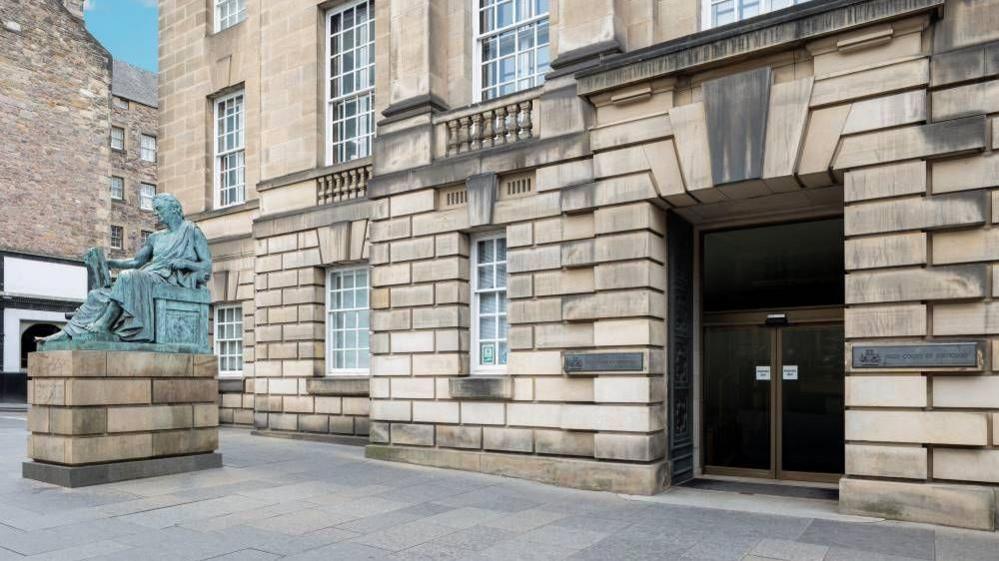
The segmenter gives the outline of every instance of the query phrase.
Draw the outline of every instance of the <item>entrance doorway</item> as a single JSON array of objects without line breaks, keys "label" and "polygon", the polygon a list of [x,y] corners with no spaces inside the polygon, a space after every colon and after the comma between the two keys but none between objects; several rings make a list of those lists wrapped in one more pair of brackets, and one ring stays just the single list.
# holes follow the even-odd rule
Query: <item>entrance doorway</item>
[{"label": "entrance doorway", "polygon": [[703,463],[705,473],[814,481],[835,481],[844,469],[843,412],[844,408],[843,255],[842,219],[834,219],[706,233],[702,239],[704,312],[702,326]]}]

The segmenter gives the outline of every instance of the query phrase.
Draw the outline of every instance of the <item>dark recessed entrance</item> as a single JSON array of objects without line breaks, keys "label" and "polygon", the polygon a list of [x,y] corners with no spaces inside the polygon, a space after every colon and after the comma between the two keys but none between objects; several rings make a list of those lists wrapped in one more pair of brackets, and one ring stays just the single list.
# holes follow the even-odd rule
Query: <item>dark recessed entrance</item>
[{"label": "dark recessed entrance", "polygon": [[843,267],[843,221],[834,219],[704,233],[702,241],[704,327],[702,350],[703,428],[703,460],[706,473],[812,480],[831,480],[843,472],[843,373],[844,334],[842,321],[844,272]]}]

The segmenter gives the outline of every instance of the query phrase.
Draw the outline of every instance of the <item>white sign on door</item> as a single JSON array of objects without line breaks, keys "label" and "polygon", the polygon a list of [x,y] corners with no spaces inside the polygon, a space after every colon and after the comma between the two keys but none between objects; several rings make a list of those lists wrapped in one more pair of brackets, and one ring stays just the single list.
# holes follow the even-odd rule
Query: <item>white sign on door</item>
[{"label": "white sign on door", "polygon": [[782,368],[782,376],[783,380],[795,381],[798,380],[798,365],[784,365]]},{"label": "white sign on door", "polygon": [[757,381],[771,381],[771,370],[770,366],[755,366],[755,377]]}]

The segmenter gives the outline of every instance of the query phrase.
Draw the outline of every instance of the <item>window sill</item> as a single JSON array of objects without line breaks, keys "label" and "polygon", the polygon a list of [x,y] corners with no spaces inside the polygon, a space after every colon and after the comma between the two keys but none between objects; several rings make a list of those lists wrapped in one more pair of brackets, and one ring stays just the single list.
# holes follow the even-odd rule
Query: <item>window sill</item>
[{"label": "window sill", "polygon": [[214,26],[214,21],[212,24],[212,32],[208,34],[209,37],[213,37],[218,36],[227,32],[228,31],[239,28],[248,20],[245,16],[243,19],[235,23],[231,24],[226,27],[216,29]]},{"label": "window sill", "polygon": [[242,374],[228,373],[224,374],[220,373],[219,380],[219,393],[223,394],[232,393],[244,393],[244,379]]},{"label": "window sill", "polygon": [[449,393],[452,398],[490,400],[508,400],[512,398],[513,388],[512,378],[506,375],[475,375],[463,378],[450,378],[449,383]]},{"label": "window sill", "polygon": [[330,376],[319,378],[308,379],[306,382],[306,391],[311,395],[340,396],[358,396],[365,397],[369,396],[369,377],[361,375],[353,375],[351,376]]}]

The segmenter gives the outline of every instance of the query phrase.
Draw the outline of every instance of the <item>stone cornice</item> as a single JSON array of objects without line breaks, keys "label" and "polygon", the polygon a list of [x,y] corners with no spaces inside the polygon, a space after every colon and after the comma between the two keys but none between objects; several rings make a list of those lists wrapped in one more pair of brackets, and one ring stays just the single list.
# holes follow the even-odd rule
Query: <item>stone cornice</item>
[{"label": "stone cornice", "polygon": [[758,17],[698,33],[633,52],[607,58],[601,65],[576,73],[579,95],[589,95],[643,81],[697,68],[764,51],[788,47],[860,26],[908,16],[942,7],[945,0],[830,0],[806,3]]}]

